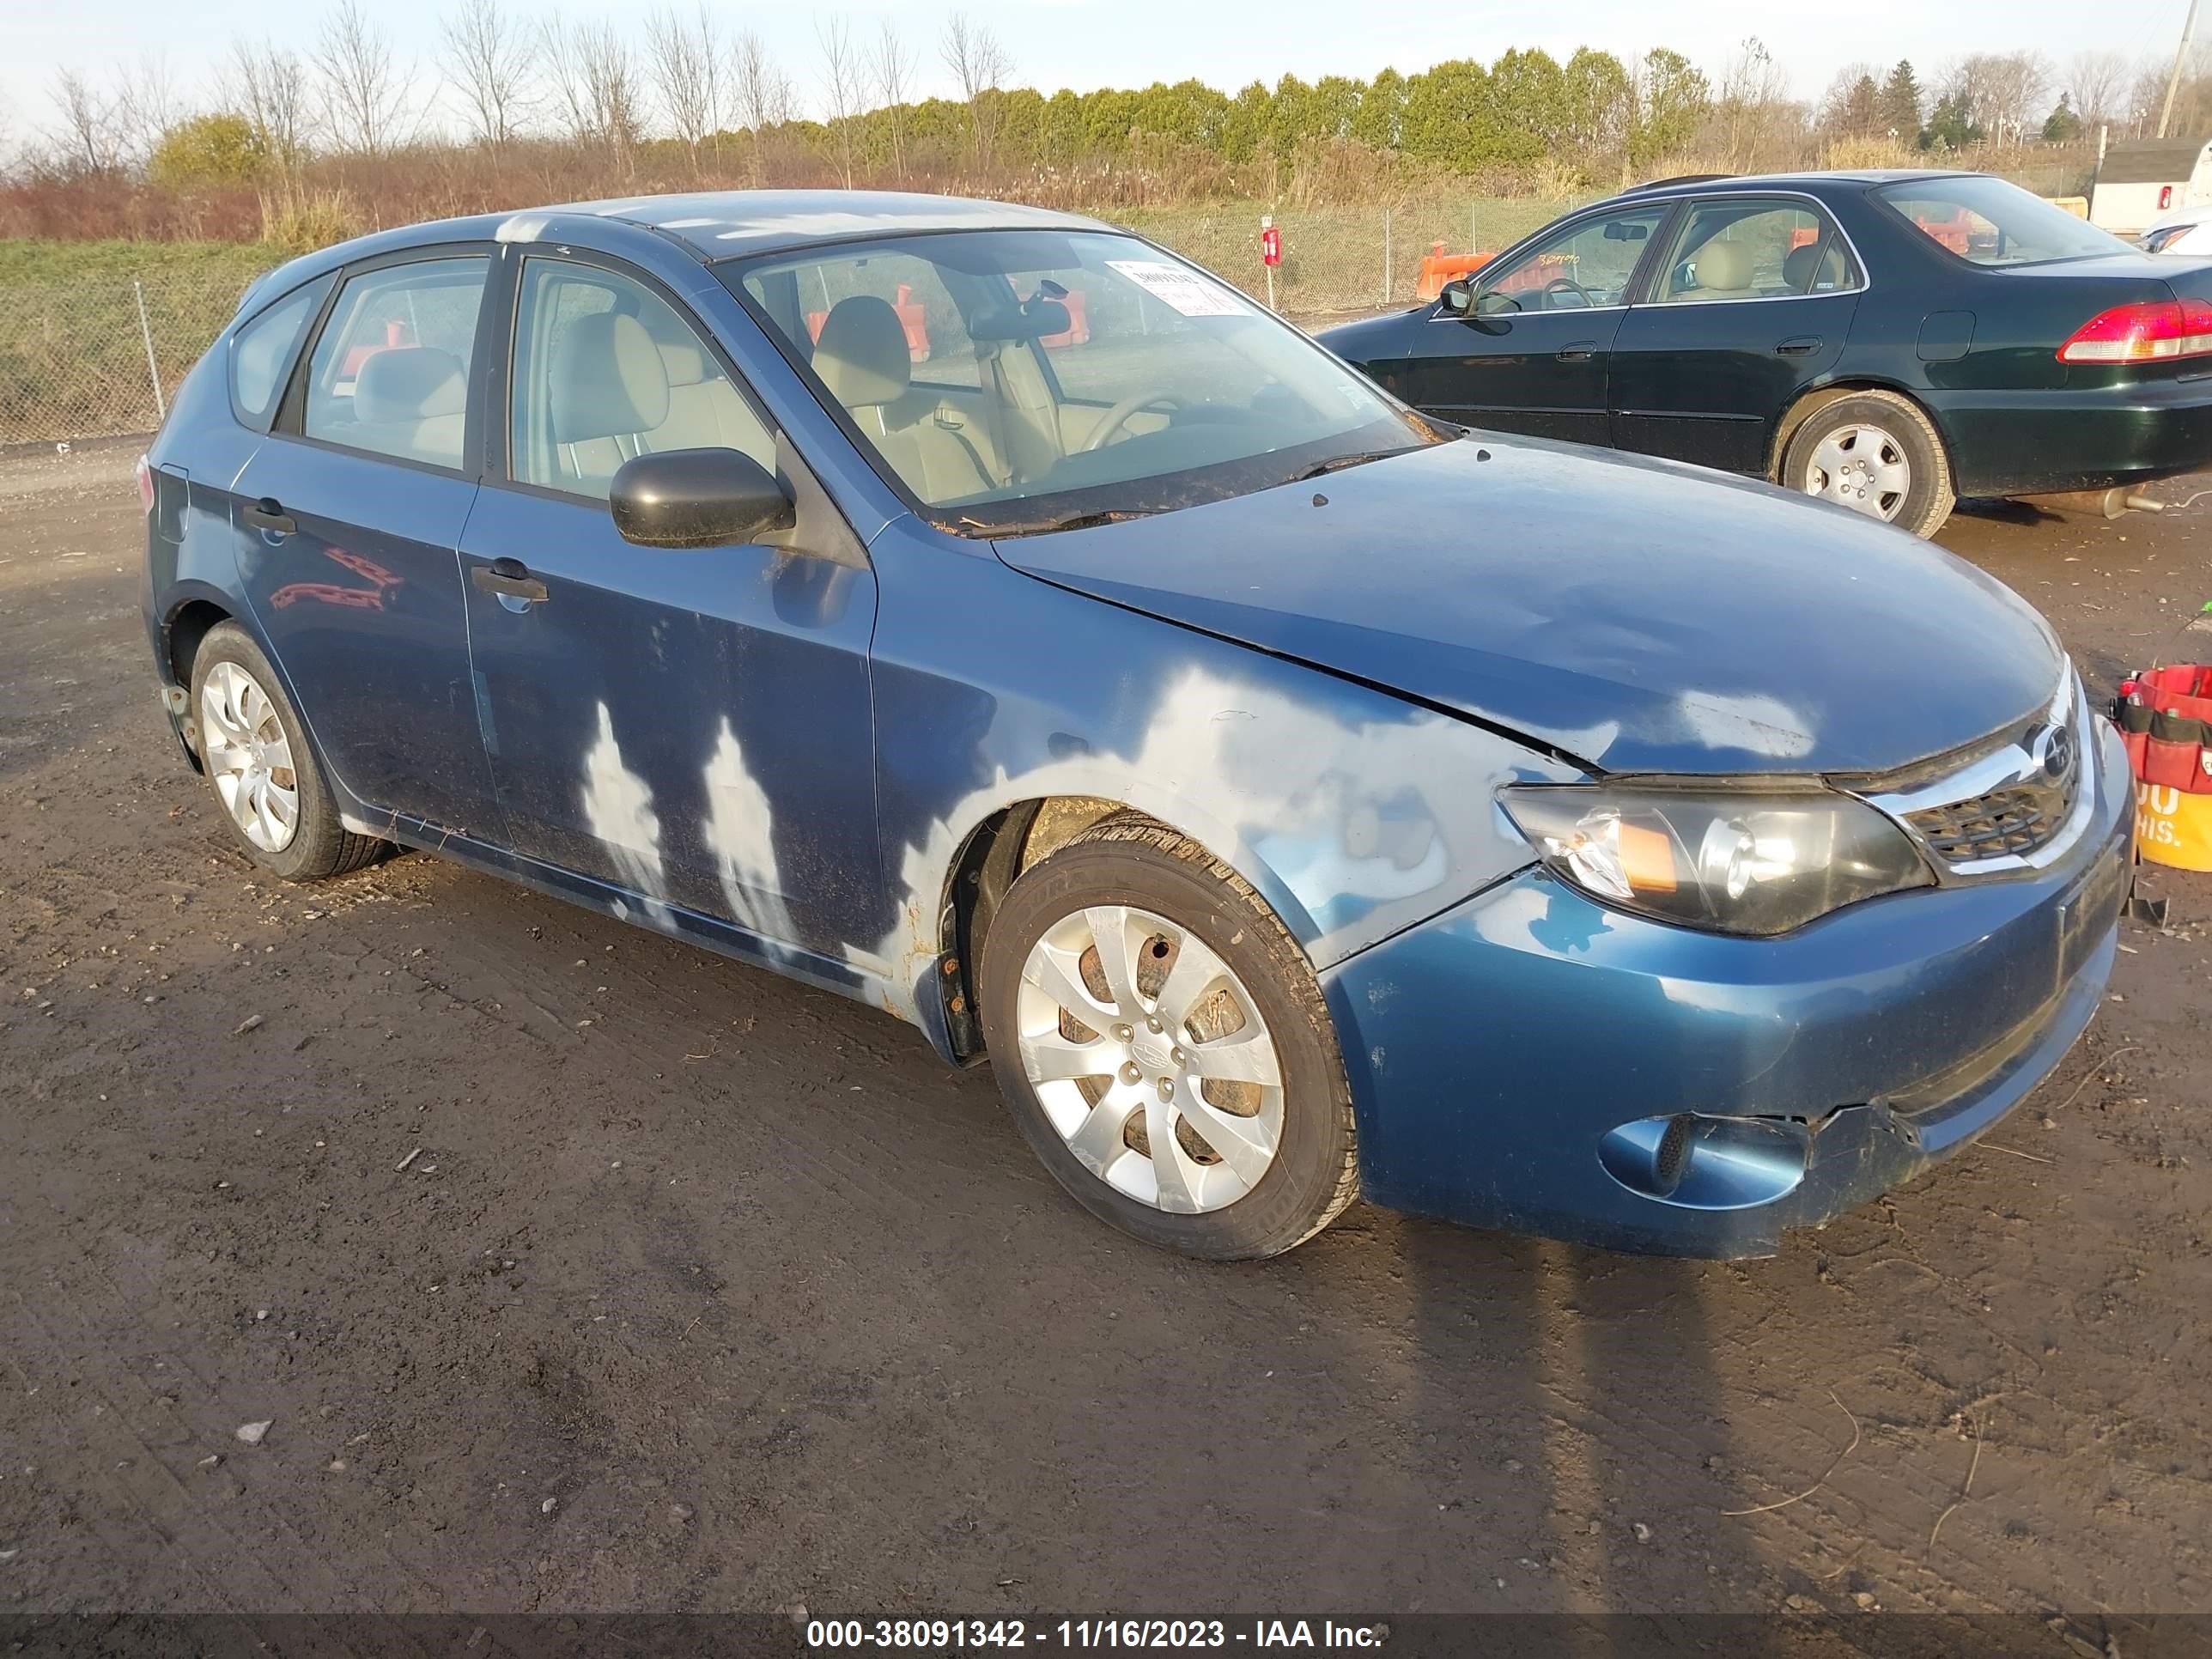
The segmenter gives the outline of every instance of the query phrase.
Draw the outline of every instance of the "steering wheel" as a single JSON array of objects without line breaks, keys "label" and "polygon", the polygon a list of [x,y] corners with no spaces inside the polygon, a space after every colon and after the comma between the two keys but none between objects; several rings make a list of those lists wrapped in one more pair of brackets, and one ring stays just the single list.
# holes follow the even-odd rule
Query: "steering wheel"
[{"label": "steering wheel", "polygon": [[1121,398],[1109,409],[1077,453],[1086,453],[1097,451],[1121,433],[1131,418],[1142,409],[1164,404],[1170,409],[1180,409],[1179,398],[1154,389],[1147,389]]},{"label": "steering wheel", "polygon": [[1591,308],[1595,303],[1589,290],[1572,280],[1563,276],[1555,276],[1547,283],[1543,291],[1547,299],[1547,309],[1550,308],[1550,296],[1557,290],[1571,291],[1577,296],[1579,303],[1578,308]]}]

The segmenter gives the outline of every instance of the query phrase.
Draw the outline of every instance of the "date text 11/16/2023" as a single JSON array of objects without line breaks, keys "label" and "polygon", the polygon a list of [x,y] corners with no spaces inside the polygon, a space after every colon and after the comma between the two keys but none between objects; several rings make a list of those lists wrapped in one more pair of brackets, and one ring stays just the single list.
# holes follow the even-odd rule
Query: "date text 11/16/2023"
[{"label": "date text 11/16/2023", "polygon": [[1218,1649],[1239,1646],[1263,1649],[1380,1649],[1389,1638],[1388,1626],[1323,1619],[1258,1618],[1232,1621],[1218,1619],[1062,1618],[1058,1620],[910,1618],[863,1620],[809,1620],[804,1629],[809,1650],[884,1650],[928,1652],[1033,1648],[1071,1650]]}]

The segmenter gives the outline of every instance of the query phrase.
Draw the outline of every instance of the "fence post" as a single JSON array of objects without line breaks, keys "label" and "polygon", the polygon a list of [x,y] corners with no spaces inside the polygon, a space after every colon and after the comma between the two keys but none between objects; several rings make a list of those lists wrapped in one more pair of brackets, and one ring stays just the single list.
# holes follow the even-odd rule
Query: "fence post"
[{"label": "fence post", "polygon": [[1384,215],[1382,303],[1386,308],[1390,302],[1392,262],[1392,210],[1386,205]]},{"label": "fence post", "polygon": [[143,288],[143,282],[134,279],[134,291],[149,375],[157,410],[157,422],[166,422],[166,406]]}]

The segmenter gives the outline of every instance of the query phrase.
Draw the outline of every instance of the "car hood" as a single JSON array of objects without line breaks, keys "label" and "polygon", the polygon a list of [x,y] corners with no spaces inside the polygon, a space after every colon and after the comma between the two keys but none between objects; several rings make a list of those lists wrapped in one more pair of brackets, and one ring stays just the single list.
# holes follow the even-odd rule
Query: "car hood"
[{"label": "car hood", "polygon": [[2063,657],[2044,620],[2003,586],[1942,550],[1848,511],[1698,469],[1534,440],[1478,434],[1294,484],[1145,519],[996,542],[999,557],[1018,571],[1094,597],[1356,678],[1519,734],[1600,771],[1699,773],[1881,772],[1971,743],[2049,705]]}]

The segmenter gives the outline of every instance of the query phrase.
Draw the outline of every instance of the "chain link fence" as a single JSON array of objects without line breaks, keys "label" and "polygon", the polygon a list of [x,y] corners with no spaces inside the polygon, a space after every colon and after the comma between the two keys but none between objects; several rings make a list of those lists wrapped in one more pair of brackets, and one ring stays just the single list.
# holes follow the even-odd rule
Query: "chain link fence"
[{"label": "chain link fence", "polygon": [[235,274],[164,272],[154,266],[137,277],[101,276],[73,283],[0,283],[0,446],[149,432],[159,424],[173,389],[230,319],[244,287]]},{"label": "chain link fence", "polygon": [[[245,283],[234,267],[217,271],[163,270],[157,245],[149,245],[147,266],[133,276],[103,273],[80,282],[0,283],[0,446],[147,433],[158,426],[174,388],[231,317]],[[1567,200],[1491,198],[1389,208],[1309,208],[1275,211],[1284,258],[1273,274],[1273,301],[1280,313],[1310,327],[1414,301],[1423,258],[1437,244],[1454,252],[1500,249],[1576,204]],[[1256,299],[1269,299],[1268,275],[1260,256],[1261,210],[1254,205],[1124,211],[1116,219],[1224,277]]]}]

